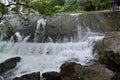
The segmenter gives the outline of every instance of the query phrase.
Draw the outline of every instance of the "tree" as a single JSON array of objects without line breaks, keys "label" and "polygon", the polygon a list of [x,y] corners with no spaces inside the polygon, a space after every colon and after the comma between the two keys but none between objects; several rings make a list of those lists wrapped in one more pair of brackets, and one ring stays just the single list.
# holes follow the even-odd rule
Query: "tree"
[{"label": "tree", "polygon": [[39,13],[46,16],[47,15],[51,15],[54,11],[55,13],[54,9],[54,5],[53,2],[52,4],[53,0],[6,0],[6,4],[2,2],[5,0],[1,1],[0,2],[0,11],[2,14],[3,15],[9,12],[20,14],[28,14],[33,13],[31,14]]},{"label": "tree", "polygon": [[69,11],[82,10],[84,9],[84,6],[83,6],[86,1],[87,0],[65,0],[65,8],[68,12]]},{"label": "tree", "polygon": [[110,2],[113,0],[91,0],[92,4],[96,7],[96,10],[105,9],[109,7],[110,6]]},{"label": "tree", "polygon": [[64,6],[65,0],[53,0],[53,4],[60,6]]}]

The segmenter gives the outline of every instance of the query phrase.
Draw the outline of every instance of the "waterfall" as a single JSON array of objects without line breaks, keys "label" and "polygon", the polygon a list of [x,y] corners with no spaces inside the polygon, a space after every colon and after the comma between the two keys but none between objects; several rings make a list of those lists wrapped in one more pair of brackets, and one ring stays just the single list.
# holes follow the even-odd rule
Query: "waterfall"
[{"label": "waterfall", "polygon": [[[93,48],[95,44],[96,41],[101,40],[104,38],[104,34],[93,30],[91,30],[90,26],[86,22],[93,23],[88,21],[90,20],[85,19],[85,21],[82,21],[82,18],[85,16],[81,17],[82,14],[72,14],[63,16],[63,19],[61,19],[61,16],[59,16],[53,20],[46,21],[46,19],[42,19],[36,20],[37,23],[35,31],[35,35],[34,42],[27,42],[27,41],[30,37],[30,35],[24,36],[18,32],[17,31],[15,35],[17,36],[18,42],[14,43],[14,42],[7,41],[9,42],[4,41],[0,41],[0,63],[12,57],[19,56],[21,57],[21,61],[18,63],[16,68],[11,71],[13,72],[9,73],[9,72],[1,76],[0,78],[3,78],[3,80],[12,80],[12,78],[17,77],[33,72],[40,71],[41,73],[49,71],[59,71],[60,66],[65,62],[74,62],[78,63],[82,65],[88,65],[92,63],[90,62],[96,59],[96,54],[93,54]],[[45,35],[46,33],[48,42],[47,43],[43,43]],[[48,30],[47,30],[45,34],[46,27],[46,25]],[[6,77],[7,74],[9,74],[11,75]],[[3,35],[1,35],[1,38],[5,36]],[[95,22],[96,20],[92,21]],[[93,25],[92,25],[93,27],[95,26]],[[53,21],[53,25],[52,23]]]},{"label": "waterfall", "polygon": [[19,32],[16,32],[15,35],[17,38],[18,42],[22,41],[22,37]]},{"label": "waterfall", "polygon": [[[20,56],[22,59],[20,63],[18,63],[17,68],[18,69],[13,70],[12,76],[8,76],[8,80],[16,76],[18,77],[25,74],[37,71],[43,72],[50,71],[59,71],[59,68],[62,63],[67,62],[76,62],[81,64],[82,65],[88,65],[90,61],[96,59],[95,56],[95,55],[92,50],[94,45],[94,42],[100,40],[104,37],[101,33],[88,32],[86,35],[88,36],[84,39],[84,40],[76,42],[71,42],[55,43],[51,42],[47,43],[34,43],[20,42],[16,43],[10,42],[1,41],[0,44],[0,62],[3,62],[5,60],[15,56]],[[6,77],[3,76],[4,79],[7,80]]]},{"label": "waterfall", "polygon": [[46,20],[47,19],[39,19],[37,22],[36,30],[35,33],[35,37],[34,41],[37,42],[42,42],[43,40],[43,39],[45,32]]}]

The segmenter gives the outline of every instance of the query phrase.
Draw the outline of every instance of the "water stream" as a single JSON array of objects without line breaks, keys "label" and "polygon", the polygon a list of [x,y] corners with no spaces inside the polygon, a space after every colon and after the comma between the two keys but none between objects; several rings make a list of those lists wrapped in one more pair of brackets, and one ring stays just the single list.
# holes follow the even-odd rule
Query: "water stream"
[{"label": "water stream", "polygon": [[20,63],[18,63],[17,67],[13,71],[12,76],[8,76],[11,77],[20,76],[25,74],[28,73],[39,71],[42,73],[42,72],[51,71],[59,71],[59,68],[61,64],[67,61],[81,63],[79,64],[86,65],[90,62],[90,61],[95,59],[95,57],[92,50],[94,45],[94,42],[102,39],[105,36],[95,35],[99,33],[93,33],[95,34],[88,33],[89,35],[85,40],[77,42],[73,42],[59,43],[51,43],[53,42],[45,43],[36,43],[18,42],[17,43],[1,41],[0,44],[0,62],[2,62],[7,59],[16,56],[20,56],[22,58]]},{"label": "water stream", "polygon": [[[15,35],[16,35],[18,39],[18,42],[4,41],[0,41],[0,63],[12,57],[19,56],[21,57],[21,61],[18,63],[16,68],[11,71],[7,72],[5,75],[1,76],[0,77],[2,80],[12,80],[12,78],[21,76],[28,73],[41,71],[41,73],[49,71],[59,71],[59,67],[65,62],[76,62],[81,64],[82,65],[89,65],[91,61],[95,60],[96,58],[95,53],[93,53],[93,48],[95,44],[96,41],[103,39],[104,35],[103,33],[92,32],[89,28],[82,30],[81,26],[79,25],[77,25],[77,31],[76,35],[73,36],[75,37],[71,37],[70,40],[66,40],[69,38],[63,37],[62,42],[58,40],[55,42],[53,42],[52,38],[48,36],[49,41],[46,43],[40,43],[34,42],[30,43],[31,42],[25,42],[28,40],[30,36],[28,34],[28,36],[23,38],[18,31]],[[43,19],[39,19],[41,20],[38,20],[37,29],[36,27],[35,36],[37,37],[40,27],[43,31],[41,32],[44,32],[44,27],[46,24],[44,20]],[[35,41],[38,39],[40,38],[36,38],[35,37]],[[74,15],[77,16],[79,15]],[[74,16],[73,14],[72,16]],[[42,24],[44,25],[41,25]],[[41,35],[40,36],[41,38]]]}]

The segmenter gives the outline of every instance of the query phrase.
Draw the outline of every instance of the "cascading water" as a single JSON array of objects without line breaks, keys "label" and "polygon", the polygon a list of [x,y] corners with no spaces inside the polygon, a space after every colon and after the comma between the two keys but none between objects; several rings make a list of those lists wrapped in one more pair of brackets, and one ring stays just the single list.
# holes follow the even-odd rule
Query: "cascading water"
[{"label": "cascading water", "polygon": [[[94,42],[102,39],[105,36],[101,33],[90,32],[89,28],[87,29],[84,36],[82,34],[82,30],[78,24],[78,28],[77,34],[74,39],[77,39],[75,43],[74,40],[70,40],[72,41],[70,42],[53,43],[52,39],[49,36],[49,40],[52,42],[44,43],[37,43],[19,42],[15,42],[17,43],[11,42],[1,41],[0,44],[0,63],[12,57],[19,56],[22,58],[21,61],[22,62],[19,62],[16,68],[12,70],[12,75],[11,72],[7,72],[5,75],[1,76],[1,79],[4,80],[10,80],[15,77],[18,77],[25,74],[38,71],[42,72],[51,71],[59,71],[59,66],[65,62],[75,62],[79,63],[83,65],[88,65],[90,61],[96,59],[95,54],[93,54],[93,50]],[[46,23],[42,23],[41,19],[38,23],[36,31],[40,29],[40,24],[44,25],[42,26],[43,29]],[[17,37],[21,40],[21,35],[20,37],[19,33],[16,33]],[[28,36],[22,40],[26,40],[30,37]],[[43,22],[45,22],[44,20]]]},{"label": "cascading water", "polygon": [[35,37],[34,41],[36,42],[40,42],[38,41],[42,42],[44,40],[42,39],[45,33],[45,31],[46,19],[39,19],[37,22],[36,30],[35,33]]},{"label": "cascading water", "polygon": [[22,37],[19,32],[16,32],[15,34],[16,38],[17,36],[18,42],[22,41]]}]

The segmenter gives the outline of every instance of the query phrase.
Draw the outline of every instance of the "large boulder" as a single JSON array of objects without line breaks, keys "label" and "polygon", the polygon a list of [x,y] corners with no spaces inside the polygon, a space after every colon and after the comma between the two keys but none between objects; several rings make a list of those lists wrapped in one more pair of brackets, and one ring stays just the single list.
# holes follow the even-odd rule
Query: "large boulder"
[{"label": "large boulder", "polygon": [[22,58],[18,57],[14,57],[12,58],[11,58],[7,60],[2,63],[0,63],[0,75],[1,75],[10,70],[15,68],[16,67],[18,62],[20,62],[20,59]]},{"label": "large boulder", "polygon": [[40,72],[34,72],[34,73],[23,75],[24,76],[14,78],[13,80],[40,80]]},{"label": "large boulder", "polygon": [[60,66],[61,80],[111,80],[112,75],[115,75],[110,71],[105,67],[105,66],[101,64],[97,64],[89,66],[82,66],[79,64],[73,62],[71,63],[66,63],[62,64],[61,68]]},{"label": "large boulder", "polygon": [[42,74],[44,80],[60,80],[60,76],[61,78],[60,73],[52,71],[53,72],[46,72]]},{"label": "large boulder", "polygon": [[115,76],[110,80],[120,80],[120,72],[116,73]]},{"label": "large boulder", "polygon": [[120,32],[114,31],[113,32],[109,32],[105,33],[105,37],[104,38],[100,44],[97,49],[98,49],[98,54],[99,52],[100,57],[105,64],[106,64],[108,68],[114,71],[120,71]]}]

